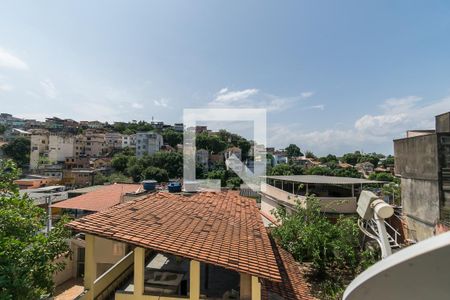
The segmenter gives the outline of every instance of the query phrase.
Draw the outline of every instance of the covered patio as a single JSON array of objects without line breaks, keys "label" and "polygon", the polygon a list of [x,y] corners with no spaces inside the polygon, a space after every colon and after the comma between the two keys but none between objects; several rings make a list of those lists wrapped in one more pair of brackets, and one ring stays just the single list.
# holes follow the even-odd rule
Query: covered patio
[{"label": "covered patio", "polygon": [[[261,299],[261,279],[280,283],[281,277],[269,238],[262,222],[254,200],[239,196],[238,192],[206,192],[187,195],[176,195],[162,192],[151,195],[147,198],[123,203],[109,209],[71,222],[67,225],[75,230],[86,232],[85,294],[82,299],[105,299],[113,293],[117,300],[130,299]],[[101,245],[96,243],[99,237],[127,243],[131,251],[107,271],[97,278],[99,265],[95,260],[102,252]]]}]

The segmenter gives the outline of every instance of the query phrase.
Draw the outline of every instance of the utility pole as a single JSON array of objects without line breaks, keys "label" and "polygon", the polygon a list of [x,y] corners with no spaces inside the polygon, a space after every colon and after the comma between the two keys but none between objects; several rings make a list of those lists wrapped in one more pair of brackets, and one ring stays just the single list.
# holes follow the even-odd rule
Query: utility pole
[{"label": "utility pole", "polygon": [[49,233],[52,227],[52,217],[51,204],[52,206],[51,196],[46,196],[46,201],[48,209],[48,213],[47,228],[47,234]]}]

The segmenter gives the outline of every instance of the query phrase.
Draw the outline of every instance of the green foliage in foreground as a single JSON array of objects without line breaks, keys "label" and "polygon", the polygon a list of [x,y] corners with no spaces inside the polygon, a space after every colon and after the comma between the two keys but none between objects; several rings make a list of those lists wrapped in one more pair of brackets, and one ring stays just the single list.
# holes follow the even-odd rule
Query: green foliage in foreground
[{"label": "green foliage in foreground", "polygon": [[326,299],[334,299],[343,292],[345,286],[349,280],[375,262],[374,255],[370,252],[362,250],[360,244],[360,234],[355,218],[340,216],[336,222],[332,222],[321,213],[318,200],[312,196],[308,196],[306,200],[306,207],[302,207],[298,202],[293,213],[289,213],[284,209],[280,208],[275,213],[281,225],[273,229],[272,233],[281,246],[290,252],[298,262],[312,262],[314,273],[314,281],[320,282],[320,297]]},{"label": "green foliage in foreground", "polygon": [[69,250],[67,239],[70,235],[70,231],[63,227],[65,220],[60,221],[48,235],[44,233],[46,222],[46,215],[44,210],[34,205],[33,201],[25,195],[20,195],[17,186],[12,182],[20,175],[15,164],[10,160],[4,161],[0,159],[0,299],[39,299],[42,295],[52,293],[54,287],[52,276],[55,272],[64,268],[62,263],[54,263],[54,259],[62,255],[69,255]]}]

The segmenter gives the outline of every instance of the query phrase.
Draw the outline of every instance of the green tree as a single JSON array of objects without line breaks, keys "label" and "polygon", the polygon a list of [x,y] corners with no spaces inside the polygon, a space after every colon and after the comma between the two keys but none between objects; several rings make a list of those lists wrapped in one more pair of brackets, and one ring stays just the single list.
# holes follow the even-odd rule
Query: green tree
[{"label": "green tree", "polygon": [[395,156],[389,155],[383,160],[382,160],[381,164],[385,167],[394,165],[395,162],[394,157]]},{"label": "green tree", "polygon": [[30,147],[30,140],[26,138],[22,137],[18,137],[2,147],[3,150],[5,154],[8,158],[10,158],[15,161],[18,166],[22,167],[28,164],[29,163]]},{"label": "green tree", "polygon": [[327,163],[332,163],[336,164],[340,161],[338,159],[335,155],[329,154],[325,157],[321,157],[320,160],[320,162],[324,164]]},{"label": "green tree", "polygon": [[344,154],[341,160],[344,162],[349,163],[347,164],[355,165],[358,163],[361,156],[361,153],[358,151],[353,152],[355,153],[348,153]]},{"label": "green tree", "polygon": [[97,173],[96,175],[95,173],[94,180],[93,184],[96,185],[102,185],[108,182],[107,176],[105,176],[105,175],[101,173]]},{"label": "green tree", "polygon": [[250,150],[252,145],[250,142],[243,138],[242,138],[238,140],[237,145],[241,150],[242,154],[242,160],[245,160],[248,156],[248,154]]},{"label": "green tree", "polygon": [[319,166],[316,166],[309,168],[305,170],[305,174],[308,175],[325,175],[330,176],[332,175],[332,171],[330,168],[326,167]]},{"label": "green tree", "polygon": [[312,151],[306,151],[305,156],[307,158],[311,159],[316,160],[317,158]]},{"label": "green tree", "polygon": [[360,156],[358,160],[358,163],[369,162],[373,164],[375,168],[376,166],[377,168],[378,163],[380,159],[376,154],[365,154],[361,156]]},{"label": "green tree", "polygon": [[242,180],[238,177],[232,177],[228,179],[227,178],[226,185],[229,187],[233,189],[235,189],[239,188],[242,182]]},{"label": "green tree", "polygon": [[6,127],[2,124],[0,124],[0,136],[2,133],[3,135],[6,130]]},{"label": "green tree", "polygon": [[121,173],[115,172],[110,175],[109,174],[108,179],[107,177],[109,183],[130,183],[132,182],[131,178]]},{"label": "green tree", "polygon": [[388,196],[395,205],[401,205],[401,188],[400,184],[394,182],[390,182],[388,183],[383,185],[382,190],[383,195]]},{"label": "green tree", "polygon": [[47,218],[44,210],[34,205],[33,201],[25,194],[19,194],[18,187],[12,182],[20,175],[12,160],[0,160],[0,282],[0,299],[37,299],[46,294],[52,294],[54,287],[52,276],[55,272],[64,269],[64,263],[54,263],[54,259],[62,255],[68,256],[70,252],[67,241],[70,236],[70,231],[63,226],[66,219],[61,220],[48,234],[44,233]]},{"label": "green tree", "polygon": [[126,155],[122,153],[121,153],[114,155],[111,161],[111,165],[114,169],[115,170],[119,172],[125,172],[128,164],[129,156]]},{"label": "green tree", "polygon": [[207,179],[218,179],[221,181],[221,185],[222,187],[226,186],[227,181],[228,179],[228,175],[226,170],[222,169],[215,169],[217,170],[209,171],[207,175]]},{"label": "green tree", "polygon": [[167,129],[162,132],[164,143],[166,143],[175,148],[178,144],[182,144],[183,142],[183,134],[179,132],[177,132],[171,129]]},{"label": "green tree", "polygon": [[384,181],[391,182],[395,180],[395,177],[390,173],[384,172],[380,172],[382,173],[373,173],[369,175],[369,179],[374,180],[380,181]]},{"label": "green tree", "polygon": [[272,176],[281,176],[294,175],[290,165],[286,164],[279,164],[271,168],[269,175]]},{"label": "green tree", "polygon": [[344,279],[350,276],[342,276],[349,273],[353,276],[363,270],[369,264],[374,262],[374,256],[364,251],[360,247],[360,235],[358,226],[355,218],[349,217],[339,217],[337,222],[330,221],[325,215],[321,213],[319,201],[313,196],[308,196],[305,201],[305,206],[300,201],[296,201],[295,209],[288,213],[285,208],[279,208],[274,212],[280,224],[282,224],[272,229],[272,234],[280,245],[292,254],[297,261],[306,262],[311,262],[315,272],[316,279],[320,280],[322,286],[332,287],[331,292],[329,289],[325,292],[334,294],[333,298],[342,291],[346,283]]},{"label": "green tree", "polygon": [[218,136],[216,135],[211,135],[206,132],[204,132],[197,135],[196,136],[196,148],[199,149],[205,149],[214,153],[218,153],[225,150],[228,146],[229,145]]},{"label": "green tree", "polygon": [[357,169],[351,168],[344,169],[342,168],[336,168],[332,170],[331,174],[332,176],[343,177],[361,178],[362,176],[363,175],[356,170]]},{"label": "green tree", "polygon": [[145,168],[144,167],[137,159],[130,159],[130,160],[127,166],[126,173],[130,176],[131,176],[133,181],[136,182],[138,182],[142,180],[143,179],[141,175]]},{"label": "green tree", "polygon": [[149,167],[147,167],[142,173],[142,178],[145,179],[150,179],[155,180],[158,182],[167,182],[169,181],[169,177],[168,172],[164,169],[159,168],[151,166]]},{"label": "green tree", "polygon": [[303,155],[300,150],[300,149],[297,145],[293,144],[290,144],[285,150],[288,157],[288,158],[297,157]]},{"label": "green tree", "polygon": [[163,169],[167,171],[170,178],[181,178],[183,175],[183,155],[178,152],[158,152],[151,156],[150,157],[150,165],[145,166],[154,166]]}]

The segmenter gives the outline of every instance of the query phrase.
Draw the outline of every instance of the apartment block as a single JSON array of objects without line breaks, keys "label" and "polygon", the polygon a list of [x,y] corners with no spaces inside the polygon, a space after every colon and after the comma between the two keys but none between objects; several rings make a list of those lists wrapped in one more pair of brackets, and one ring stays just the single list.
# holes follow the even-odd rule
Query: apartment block
[{"label": "apartment block", "polygon": [[75,136],[69,136],[49,135],[48,154],[48,158],[50,163],[65,162],[66,157],[73,157],[75,154]]},{"label": "apartment block", "polygon": [[107,132],[109,133],[105,133],[105,141],[108,148],[109,149],[121,149],[122,147],[122,134],[115,132]]},{"label": "apartment block", "polygon": [[131,148],[135,148],[136,146],[136,135],[132,134],[133,135],[122,135],[122,148],[127,148],[127,147]]},{"label": "apartment block", "polygon": [[107,147],[105,139],[105,134],[100,132],[87,130],[85,134],[84,139],[84,154],[87,156],[93,157],[97,157],[101,156],[107,152]]},{"label": "apartment block", "polygon": [[140,132],[136,134],[136,155],[137,157],[141,157],[145,154],[147,154],[151,155],[159,151],[163,144],[163,138],[160,134],[153,132]]}]

